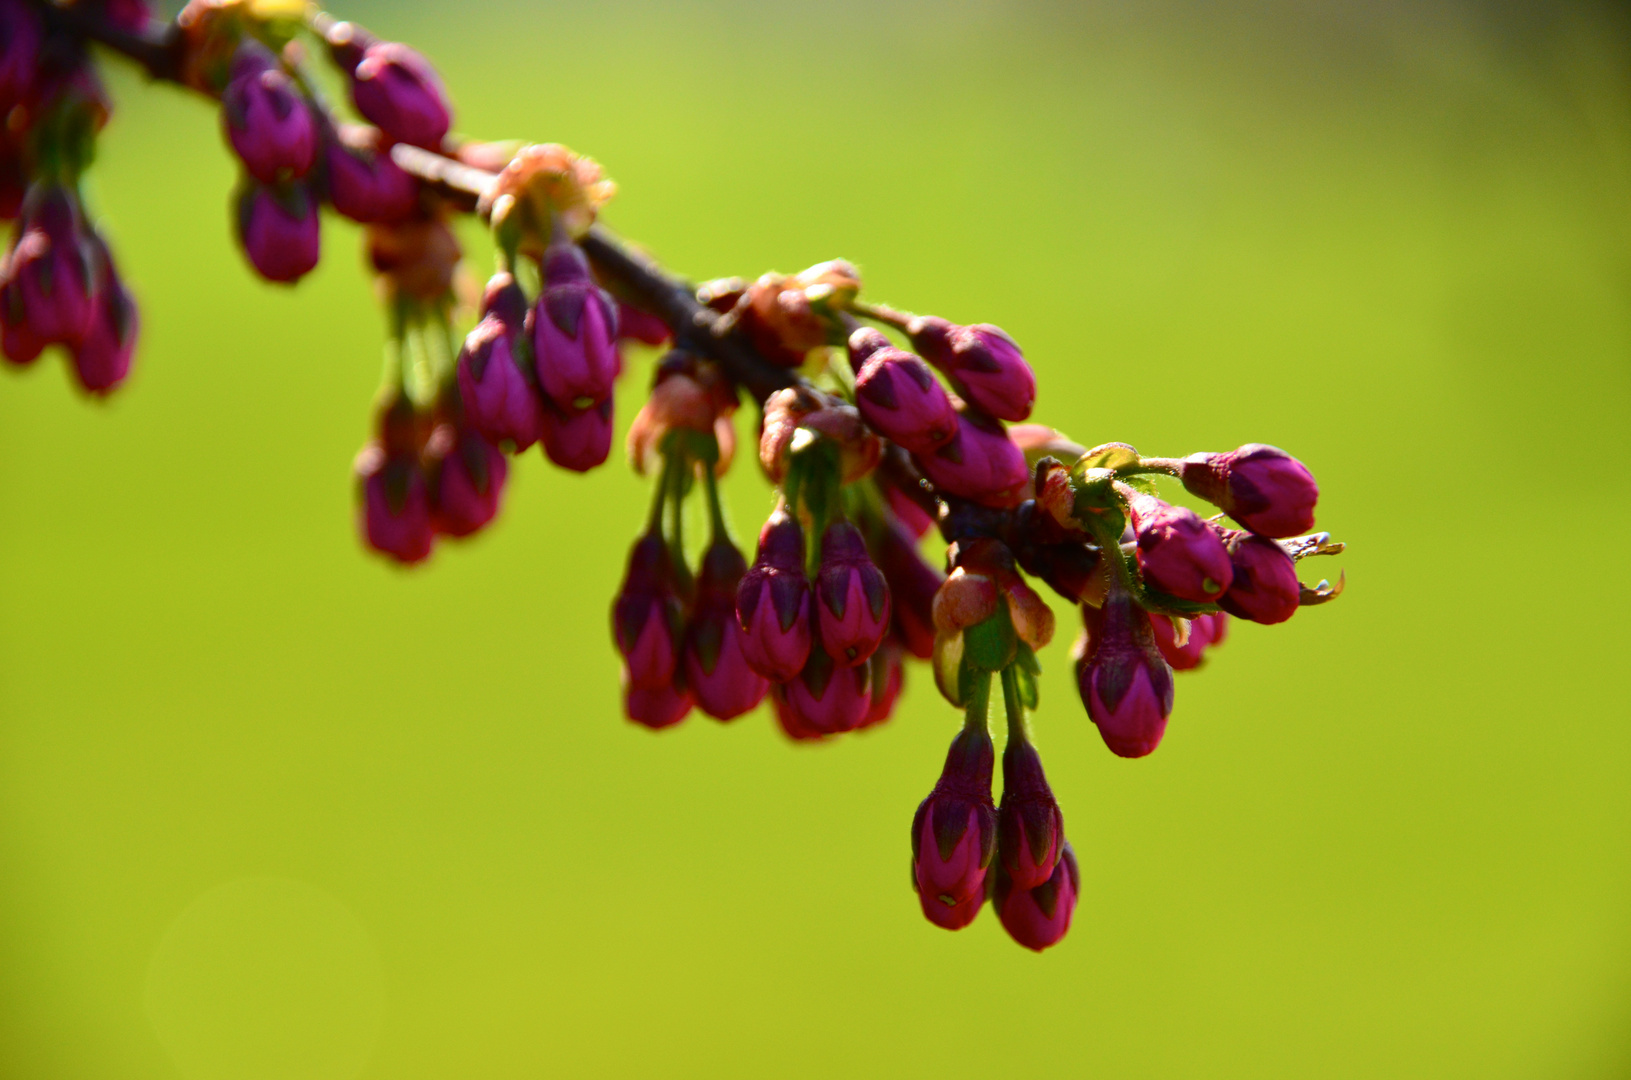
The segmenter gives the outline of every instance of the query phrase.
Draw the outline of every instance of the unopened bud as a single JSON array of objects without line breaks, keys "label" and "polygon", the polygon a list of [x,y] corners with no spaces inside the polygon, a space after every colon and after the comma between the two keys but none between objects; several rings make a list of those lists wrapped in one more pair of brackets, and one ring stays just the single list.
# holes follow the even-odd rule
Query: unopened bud
[{"label": "unopened bud", "polygon": [[990,793],[995,754],[988,734],[980,727],[965,728],[953,741],[939,782],[917,810],[912,826],[913,876],[922,909],[928,920],[946,929],[960,929],[972,921],[984,899],[986,875],[996,849],[996,813]]},{"label": "unopened bud", "polygon": [[954,380],[960,393],[970,404],[997,419],[1018,422],[1028,418],[1034,404],[1036,393],[1035,375],[1017,345],[1000,328],[987,324],[959,326],[938,318],[914,318],[907,331],[917,352]]},{"label": "unopened bud", "polygon": [[273,186],[248,183],[239,196],[236,218],[239,240],[252,267],[267,281],[292,284],[315,268],[320,258],[320,222],[318,208],[308,189],[300,184]]},{"label": "unopened bud", "polygon": [[1213,530],[1193,511],[1168,504],[1153,496],[1141,495],[1131,500],[1131,523],[1136,533],[1138,565],[1146,582],[1174,597],[1199,603],[1215,603],[1234,579],[1229,556]]},{"label": "unopened bud", "polygon": [[506,456],[474,429],[446,426],[431,440],[428,466],[432,497],[432,518],[436,531],[461,538],[480,530],[495,518],[500,507],[508,470]]},{"label": "unopened bud", "polygon": [[1180,646],[1174,619],[1161,615],[1151,616],[1152,628],[1157,645],[1168,664],[1175,670],[1193,670],[1201,665],[1208,649],[1221,644],[1227,635],[1228,614],[1219,612],[1197,616],[1189,621],[1187,640]]},{"label": "unopened bud", "polygon": [[1248,444],[1228,453],[1194,454],[1182,462],[1182,480],[1187,490],[1219,507],[1250,531],[1273,538],[1291,537],[1311,530],[1319,488],[1306,466],[1276,447],[1260,444]]},{"label": "unopened bud", "polygon": [[1295,614],[1300,603],[1301,588],[1294,561],[1277,543],[1267,537],[1226,529],[1222,535],[1232,565],[1233,577],[1231,587],[1217,602],[1229,614],[1263,624],[1276,624],[1286,621]]},{"label": "unopened bud", "polygon": [[815,584],[816,605],[822,642],[828,655],[844,667],[864,663],[880,644],[889,627],[890,593],[884,576],[872,562],[859,531],[847,521],[833,521],[823,534],[820,569]]},{"label": "unopened bud", "polygon": [[265,47],[252,40],[240,47],[231,78],[221,98],[223,126],[230,145],[251,176],[262,183],[276,183],[303,178],[315,162],[318,143],[317,126],[306,98]]},{"label": "unopened bud", "polygon": [[546,398],[540,402],[543,406],[540,442],[547,457],[556,465],[576,472],[586,472],[604,463],[609,455],[613,436],[613,402],[609,399],[583,409],[562,409]]},{"label": "unopened bud", "polygon": [[1088,629],[1086,648],[1076,664],[1079,694],[1107,746],[1120,757],[1142,757],[1154,751],[1161,741],[1173,704],[1173,684],[1171,671],[1155,643],[1149,615],[1123,592],[1109,595],[1102,609],[1083,608]]},{"label": "unopened bud", "polygon": [[805,668],[812,646],[811,590],[805,574],[805,541],[799,522],[781,509],[773,514],[761,531],[756,562],[744,577],[737,593],[737,617],[743,633],[743,654],[750,666],[768,679],[781,684],[794,678]]},{"label": "unopened bud", "polygon": [[851,731],[864,724],[871,707],[871,673],[866,665],[840,667],[826,653],[818,642],[814,642],[804,670],[783,687],[783,699],[803,729],[826,735]]},{"label": "unopened bud", "polygon": [[670,551],[660,534],[654,531],[640,537],[631,550],[623,582],[613,605],[612,615],[614,639],[625,662],[625,681],[630,688],[656,692],[672,685],[679,661],[682,628],[681,609]]},{"label": "unopened bud", "polygon": [[580,408],[609,399],[622,363],[616,348],[616,315],[612,298],[592,281],[586,257],[574,243],[561,243],[551,246],[544,262],[543,288],[534,316],[535,360],[539,384],[561,409]]},{"label": "unopened bud", "polygon": [[697,580],[695,602],[687,625],[684,656],[687,683],[698,706],[709,715],[722,720],[730,720],[756,707],[768,691],[768,681],[749,665],[743,653],[743,633],[736,616],[736,596],[747,566],[741,553],[727,540],[720,538],[705,551]]},{"label": "unopened bud", "polygon": [[1001,864],[997,867],[992,902],[1005,929],[1017,943],[1039,952],[1059,942],[1068,931],[1080,893],[1080,873],[1073,849],[1065,843],[1053,873],[1046,883],[1031,889],[1024,889],[1014,882]]},{"label": "unopened bud", "polygon": [[957,433],[950,441],[932,453],[915,457],[925,476],[938,488],[987,506],[1001,508],[1017,506],[1025,497],[1031,478],[1022,451],[1007,438],[1001,424],[976,411],[966,409],[960,412]]},{"label": "unopened bud", "polygon": [[351,87],[352,99],[359,113],[392,139],[432,150],[439,150],[451,126],[451,111],[443,84],[434,69],[422,55],[408,46],[394,42],[378,42],[367,47],[352,72]]},{"label": "unopened bud", "polygon": [[861,329],[852,334],[850,348],[852,362],[856,370],[855,397],[863,419],[876,431],[913,453],[928,454],[950,441],[957,432],[957,415],[947,394],[923,360],[893,346],[877,330]]},{"label": "unopened bud", "polygon": [[337,212],[352,220],[365,224],[396,223],[411,217],[419,205],[419,182],[395,163],[388,150],[375,144],[373,129],[358,127],[341,128],[326,144],[325,155],[329,199]]}]

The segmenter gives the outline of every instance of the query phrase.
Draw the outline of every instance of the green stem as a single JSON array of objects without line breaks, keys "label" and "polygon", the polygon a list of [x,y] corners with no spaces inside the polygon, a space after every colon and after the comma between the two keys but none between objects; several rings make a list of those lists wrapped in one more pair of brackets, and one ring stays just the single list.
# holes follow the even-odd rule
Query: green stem
[{"label": "green stem", "polygon": [[671,483],[670,473],[673,466],[671,456],[664,454],[663,459],[663,468],[655,488],[652,502],[648,515],[645,534],[652,534],[661,530],[663,512],[669,487]]},{"label": "green stem", "polygon": [[1119,475],[1137,475],[1156,474],[1182,478],[1183,461],[1179,459],[1144,457],[1135,465],[1117,467],[1115,471]]},{"label": "green stem", "polygon": [[729,533],[724,517],[722,502],[714,469],[711,463],[705,461],[701,463],[711,522],[711,542],[718,543],[727,540]]},{"label": "green stem", "polygon": [[1001,675],[1009,741],[1029,742],[1029,733],[1018,680],[1018,672],[1015,666],[1011,665],[1004,669]]},{"label": "green stem", "polygon": [[965,730],[988,730],[991,674],[986,671],[973,672],[971,685],[965,706]]},{"label": "green stem", "polygon": [[884,324],[901,331],[905,333],[914,316],[907,313],[897,311],[884,305],[872,305],[857,300],[849,303],[849,310],[856,315]]}]

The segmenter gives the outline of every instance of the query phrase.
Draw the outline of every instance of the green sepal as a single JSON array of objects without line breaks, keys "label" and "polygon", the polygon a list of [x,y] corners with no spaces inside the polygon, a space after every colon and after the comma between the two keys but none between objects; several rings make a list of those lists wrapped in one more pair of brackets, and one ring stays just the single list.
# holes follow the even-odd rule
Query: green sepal
[{"label": "green sepal", "polygon": [[965,663],[980,671],[993,674],[1000,672],[1012,663],[1019,643],[1014,628],[1005,608],[1000,608],[996,614],[964,631]]},{"label": "green sepal", "polygon": [[1026,709],[1034,711],[1039,707],[1039,688],[1038,677],[1042,671],[1034,652],[1022,641],[1017,648],[1013,666],[1021,702]]},{"label": "green sepal", "polygon": [[1072,468],[1072,472],[1100,469],[1112,471],[1139,464],[1141,458],[1136,449],[1125,443],[1107,443],[1086,451]]}]

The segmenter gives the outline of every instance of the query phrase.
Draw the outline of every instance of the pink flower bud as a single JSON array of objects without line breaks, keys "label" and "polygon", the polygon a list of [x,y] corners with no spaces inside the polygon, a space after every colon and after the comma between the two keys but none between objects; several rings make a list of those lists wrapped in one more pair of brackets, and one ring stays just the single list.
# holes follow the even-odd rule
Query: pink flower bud
[{"label": "pink flower bud", "polygon": [[1029,418],[1036,396],[1035,376],[1018,346],[1000,328],[987,324],[959,326],[936,317],[914,319],[908,331],[914,347],[925,359],[952,378],[960,393],[970,404],[997,419],[1018,422]]},{"label": "pink flower bud", "polygon": [[535,359],[539,384],[561,409],[580,408],[609,399],[621,364],[615,344],[617,328],[615,309],[610,296],[593,283],[585,256],[573,243],[552,244],[544,260],[544,286],[534,315]]},{"label": "pink flower bud", "polygon": [[1228,453],[1192,455],[1183,462],[1182,480],[1187,490],[1221,508],[1248,530],[1273,538],[1291,537],[1312,529],[1319,488],[1307,468],[1282,450],[1264,444],[1248,444]]},{"label": "pink flower bud", "polygon": [[0,272],[0,320],[7,328],[6,352],[18,363],[30,362],[44,346],[54,343],[78,344],[90,329],[95,308],[96,246],[84,223],[76,196],[66,188],[52,185],[32,192],[25,204],[12,247]]},{"label": "pink flower bud", "polygon": [[1088,631],[1087,649],[1076,665],[1079,694],[1107,746],[1118,756],[1135,758],[1151,754],[1161,741],[1173,703],[1172,673],[1155,644],[1148,614],[1126,595],[1111,594],[1101,610],[1084,607]]},{"label": "pink flower bud", "polygon": [[456,431],[444,426],[432,440],[430,452],[433,522],[437,531],[452,536],[467,536],[486,526],[498,513],[507,476],[508,465],[504,455],[475,430],[467,428]]},{"label": "pink flower bud", "polygon": [[4,0],[0,5],[0,112],[7,112],[25,99],[33,85],[39,66],[43,29],[39,15],[33,6],[18,0]]},{"label": "pink flower bud", "polygon": [[1003,926],[1017,943],[1038,952],[1060,942],[1068,930],[1080,892],[1079,868],[1071,845],[1065,843],[1051,878],[1040,886],[1027,890],[1015,883],[1001,865],[997,869],[992,900]]},{"label": "pink flower bud", "polygon": [[922,359],[892,346],[879,331],[861,328],[852,335],[850,343],[851,362],[856,371],[855,396],[862,417],[876,431],[913,453],[928,454],[950,441],[957,432],[957,417],[948,396]]},{"label": "pink flower bud", "polygon": [[690,694],[681,689],[668,684],[652,689],[637,687],[628,683],[625,672],[624,706],[627,719],[653,730],[659,730],[676,725],[688,716],[693,704]]},{"label": "pink flower bud", "polygon": [[890,510],[902,526],[909,532],[914,539],[921,539],[934,527],[935,521],[926,510],[892,483],[880,484],[883,490]]},{"label": "pink flower bud", "polygon": [[878,647],[889,627],[890,593],[883,575],[873,563],[859,531],[850,522],[839,520],[829,525],[822,539],[822,561],[815,585],[816,607],[822,641],[827,654],[843,667],[863,664]]},{"label": "pink flower bud", "polygon": [[845,667],[837,666],[818,643],[813,644],[810,657],[800,675],[783,686],[783,700],[803,729],[825,735],[854,730],[864,722],[870,709],[870,670],[865,665]]},{"label": "pink flower bud", "polygon": [[1218,537],[1197,514],[1190,510],[1170,505],[1151,495],[1140,495],[1131,500],[1131,523],[1136,532],[1138,564],[1146,582],[1178,599],[1204,603],[1214,603],[1229,586],[1232,576],[1229,556]]},{"label": "pink flower bud", "polygon": [[892,523],[880,533],[877,551],[878,564],[889,586],[895,628],[908,652],[921,659],[932,657],[936,633],[933,618],[934,602],[946,576],[926,563],[918,552],[916,542],[899,523]]},{"label": "pink flower bud", "polygon": [[252,183],[244,188],[238,202],[236,219],[239,240],[253,268],[266,280],[282,283],[293,283],[315,268],[320,258],[320,221],[316,202],[303,185],[266,186]]},{"label": "pink flower bud", "polygon": [[433,150],[439,150],[451,126],[451,111],[442,82],[434,69],[422,55],[405,45],[393,42],[371,44],[364,52],[352,75],[352,98],[358,112],[392,139]]},{"label": "pink flower bud", "polygon": [[891,636],[875,651],[869,662],[870,674],[870,704],[868,712],[860,727],[870,727],[888,720],[903,688],[904,678],[903,647]]},{"label": "pink flower bud", "polygon": [[684,665],[686,679],[696,703],[707,714],[721,720],[733,719],[755,708],[767,693],[769,682],[749,666],[743,654],[743,632],[736,618],[736,595],[747,566],[741,553],[728,540],[718,539],[704,554],[696,588],[696,598],[685,634]]},{"label": "pink flower bud", "polygon": [[811,591],[804,570],[805,549],[803,531],[795,519],[779,508],[767,521],[761,532],[756,562],[743,579],[736,595],[737,615],[743,633],[742,650],[749,665],[762,676],[779,684],[795,678],[807,663],[812,645]]},{"label": "pink flower bud", "polygon": [[419,205],[419,183],[395,163],[388,152],[369,144],[372,133],[364,129],[342,130],[327,142],[325,154],[329,198],[336,211],[351,220],[366,224],[394,224],[411,217]]},{"label": "pink flower bud", "polygon": [[959,411],[958,431],[952,440],[931,454],[914,457],[924,474],[936,487],[987,506],[1005,508],[1016,506],[1024,500],[1030,485],[1030,472],[1022,452],[1007,436],[1001,424],[974,410]]},{"label": "pink flower bud", "polygon": [[1294,561],[1277,543],[1265,537],[1228,529],[1223,538],[1233,566],[1233,584],[1218,602],[1229,614],[1261,624],[1276,624],[1286,621],[1295,614],[1300,603],[1301,588]]},{"label": "pink flower bud", "polygon": [[1038,754],[1028,741],[1010,736],[1003,758],[1004,792],[998,815],[998,856],[1010,879],[1020,888],[1029,889],[1042,885],[1053,876],[1064,841],[1064,826],[1061,810],[1047,783]]},{"label": "pink flower bud", "polygon": [[139,332],[139,314],[136,304],[124,287],[105,245],[99,239],[95,242],[98,250],[99,281],[90,328],[84,338],[72,351],[73,368],[80,385],[88,392],[99,395],[107,394],[124,382],[129,373]]},{"label": "pink flower bud", "polygon": [[378,443],[369,445],[359,456],[356,465],[362,504],[361,529],[365,542],[374,550],[407,564],[419,563],[431,553],[434,540],[428,487],[417,456],[388,452]]},{"label": "pink flower bud", "polygon": [[913,877],[924,914],[932,922],[947,929],[961,929],[978,914],[979,902],[969,908],[967,901],[984,899],[986,873],[993,860],[996,840],[996,812],[990,794],[995,751],[984,728],[965,728],[953,741],[939,782],[919,807],[912,823]]},{"label": "pink flower bud", "polygon": [[500,272],[488,285],[484,318],[467,337],[457,363],[457,378],[460,396],[469,422],[492,441],[512,441],[519,452],[538,440],[543,426],[543,406],[516,351],[524,335],[525,296],[509,274]]},{"label": "pink flower bud", "polygon": [[618,299],[617,313],[618,339],[623,340],[635,340],[652,347],[660,347],[669,341],[672,335],[670,328],[658,315]]},{"label": "pink flower bud", "polygon": [[1227,614],[1219,613],[1198,616],[1191,620],[1188,640],[1182,647],[1178,646],[1176,632],[1172,620],[1165,616],[1157,615],[1150,617],[1156,643],[1164,658],[1174,670],[1194,670],[1204,661],[1206,650],[1222,643],[1227,632]]},{"label": "pink flower bud", "polygon": [[543,407],[540,440],[546,455],[556,465],[578,472],[586,472],[604,463],[609,455],[613,432],[612,403],[610,399],[581,410],[561,409],[547,398],[540,401]]},{"label": "pink flower bud", "polygon": [[659,532],[653,531],[640,538],[631,549],[626,575],[612,609],[614,639],[625,662],[625,680],[630,688],[653,691],[671,686],[678,666],[682,628],[681,607],[670,551]]},{"label": "pink flower bud", "polygon": [[233,65],[233,74],[221,97],[223,126],[230,145],[251,176],[265,184],[303,178],[315,162],[318,140],[317,126],[308,103],[291,78],[278,65],[274,57],[256,41],[242,45]]}]

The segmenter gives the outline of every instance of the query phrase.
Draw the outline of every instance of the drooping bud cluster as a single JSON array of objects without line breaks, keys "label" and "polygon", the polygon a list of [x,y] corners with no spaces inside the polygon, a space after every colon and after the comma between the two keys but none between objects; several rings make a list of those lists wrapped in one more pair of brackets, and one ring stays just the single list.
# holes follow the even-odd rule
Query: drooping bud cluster
[{"label": "drooping bud cluster", "polygon": [[[938,782],[912,821],[913,883],[926,919],[950,930],[970,925],[988,899],[1013,940],[1040,951],[1065,937],[1081,894],[1080,867],[1030,733],[1044,649],[1056,620],[1027,575],[1081,609],[1084,630],[1073,655],[1079,698],[1112,753],[1137,759],[1159,747],[1174,709],[1175,673],[1203,667],[1236,619],[1272,625],[1341,594],[1342,584],[1302,585],[1296,561],[1343,550],[1312,528],[1319,487],[1301,462],[1262,443],[1179,459],[1144,457],[1124,442],[1087,448],[1030,419],[1037,379],[1013,338],[989,323],[962,325],[862,302],[859,270],[846,260],[690,288],[594,225],[615,188],[594,162],[559,145],[460,142],[442,81],[420,53],[306,6],[271,0],[190,0],[170,26],[151,25],[145,0],[0,0],[0,216],[17,222],[0,270],[0,349],[19,367],[60,344],[84,390],[104,394],[126,379],[137,334],[137,311],[84,207],[81,180],[110,109],[86,45],[91,38],[140,59],[149,72],[219,100],[223,138],[242,168],[234,203],[237,234],[251,267],[267,280],[294,284],[319,265],[322,206],[364,225],[365,250],[388,314],[388,359],[368,443],[356,459],[357,525],[366,546],[404,565],[424,561],[441,538],[473,535],[499,514],[512,455],[537,444],[554,465],[585,473],[609,457],[624,341],[667,347],[626,440],[632,468],[654,479],[653,503],[611,610],[626,716],[649,729],[673,727],[695,710],[728,722],[765,702],[787,737],[818,741],[887,721],[903,691],[905,658],[929,659],[939,692],[965,715]],[[756,456],[777,494],[750,564],[730,536],[718,481],[736,458],[735,412],[744,389],[761,408]],[[500,265],[477,304],[450,218],[473,209],[490,226]],[[311,35],[340,73],[360,123],[342,121],[320,97],[300,36]],[[993,797],[992,698],[999,686],[1006,723],[1000,804]],[[687,547],[685,507],[700,490],[710,524],[706,546]],[[1222,511],[1210,518],[1159,497],[1161,476]],[[943,574],[918,546],[937,527],[946,544]]]}]

